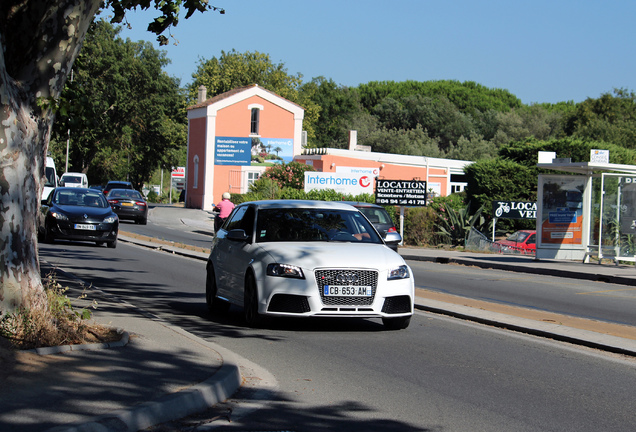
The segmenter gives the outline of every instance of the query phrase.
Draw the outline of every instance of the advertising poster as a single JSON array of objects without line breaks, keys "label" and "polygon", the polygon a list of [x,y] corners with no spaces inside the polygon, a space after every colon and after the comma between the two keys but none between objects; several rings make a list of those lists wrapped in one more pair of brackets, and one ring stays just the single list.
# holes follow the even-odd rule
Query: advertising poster
[{"label": "advertising poster", "polygon": [[251,165],[251,152],[252,142],[251,138],[231,137],[216,137],[215,144],[215,165]]},{"label": "advertising poster", "polygon": [[583,193],[585,186],[585,178],[580,176],[552,176],[543,178],[542,191],[542,219],[540,227],[541,244],[570,245],[581,245],[583,230]]},{"label": "advertising poster", "polygon": [[[293,139],[269,138],[260,138],[261,149],[264,149],[266,153],[275,155],[282,158],[285,163],[293,162]],[[252,144],[254,145],[254,141]]]},{"label": "advertising poster", "polygon": [[619,218],[620,222],[620,233],[630,235],[636,234],[636,178],[632,177],[620,177],[620,192],[621,202]]}]

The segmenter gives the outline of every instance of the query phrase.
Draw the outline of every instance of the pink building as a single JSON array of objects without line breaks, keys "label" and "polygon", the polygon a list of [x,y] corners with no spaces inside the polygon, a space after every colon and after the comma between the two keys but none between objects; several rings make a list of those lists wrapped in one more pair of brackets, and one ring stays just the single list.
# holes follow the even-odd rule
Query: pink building
[{"label": "pink building", "polygon": [[293,161],[293,156],[301,153],[302,124],[305,109],[255,84],[231,90],[206,100],[205,87],[199,88],[199,102],[195,105],[188,107],[188,145],[186,175],[186,207],[211,210],[220,199],[223,192],[238,193],[246,193],[250,184],[268,167],[251,164],[251,155],[267,152],[281,156],[285,162]]}]

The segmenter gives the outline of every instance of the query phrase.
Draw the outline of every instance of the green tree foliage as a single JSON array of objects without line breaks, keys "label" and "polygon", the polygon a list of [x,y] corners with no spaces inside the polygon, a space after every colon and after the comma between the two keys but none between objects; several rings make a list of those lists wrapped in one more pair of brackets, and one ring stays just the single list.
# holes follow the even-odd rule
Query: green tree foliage
[{"label": "green tree foliage", "polygon": [[355,117],[360,115],[363,111],[360,105],[357,90],[337,85],[333,80],[322,77],[318,77],[302,85],[300,92],[304,99],[309,99],[319,107],[319,117],[314,126],[315,138],[308,143],[310,147],[348,148],[348,133],[351,129]]},{"label": "green tree foliage", "polygon": [[186,137],[185,99],[177,81],[161,70],[169,62],[164,52],[156,50],[149,43],[125,41],[118,37],[119,30],[103,20],[97,20],[91,27],[74,67],[72,80],[68,81],[62,96],[66,101],[68,109],[60,113],[52,131],[51,150],[60,161],[65,159],[66,141],[70,137],[69,156],[69,171],[86,172],[92,184],[104,183],[113,179],[126,179],[134,183],[138,189],[158,166],[169,167],[176,166],[184,153]]},{"label": "green tree foliage", "polygon": [[417,95],[437,99],[445,97],[462,112],[466,114],[472,114],[478,112],[485,112],[491,109],[504,112],[514,108],[518,108],[523,105],[518,98],[506,90],[498,89],[491,89],[470,81],[462,83],[454,80],[448,80],[417,82],[409,80],[401,82],[388,81],[378,82],[370,82],[359,86],[361,102],[366,109],[371,110],[387,97],[399,100],[406,97]]},{"label": "green tree foliage", "polygon": [[419,125],[416,128],[408,130],[400,129],[379,129],[367,134],[361,142],[365,145],[370,145],[373,152],[394,153],[408,155],[439,157],[443,155],[438,144],[439,139],[429,137],[428,133]]},{"label": "green tree foliage", "polygon": [[636,93],[621,89],[615,89],[614,94],[606,93],[597,99],[589,98],[577,106],[575,112],[569,119],[567,127],[567,133],[572,136],[616,144],[629,149],[636,149]]}]

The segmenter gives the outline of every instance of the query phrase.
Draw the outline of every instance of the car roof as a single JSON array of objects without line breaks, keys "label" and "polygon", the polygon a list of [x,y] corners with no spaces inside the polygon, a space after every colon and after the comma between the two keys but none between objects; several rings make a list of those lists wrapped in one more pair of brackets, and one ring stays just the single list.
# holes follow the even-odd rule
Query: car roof
[{"label": "car roof", "polygon": [[242,205],[253,205],[260,209],[275,208],[305,208],[328,209],[353,210],[357,211],[358,210],[348,204],[338,201],[301,200],[263,200],[261,201],[252,201],[239,204]]},{"label": "car roof", "polygon": [[69,175],[67,176],[82,176],[86,175],[84,173],[76,172],[67,172],[62,175],[62,177]]},{"label": "car roof", "polygon": [[56,192],[59,191],[70,191],[78,193],[87,193],[85,192],[97,193],[95,189],[88,188],[74,187],[58,187],[54,189]]},{"label": "car roof", "polygon": [[377,204],[373,203],[354,201],[341,201],[339,202],[345,203],[351,205],[355,207],[359,207],[378,208],[382,208],[383,210],[383,207]]}]

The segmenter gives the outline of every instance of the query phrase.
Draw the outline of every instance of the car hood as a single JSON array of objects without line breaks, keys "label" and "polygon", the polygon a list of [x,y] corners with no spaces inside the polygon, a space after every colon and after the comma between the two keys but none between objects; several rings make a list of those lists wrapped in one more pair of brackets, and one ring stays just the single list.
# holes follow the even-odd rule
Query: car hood
[{"label": "car hood", "polygon": [[57,205],[53,207],[66,214],[77,216],[86,214],[90,218],[94,218],[105,217],[113,214],[111,207],[103,208],[98,208],[86,207],[63,205]]},{"label": "car hood", "polygon": [[498,244],[505,246],[510,246],[520,248],[532,248],[535,246],[531,246],[524,243],[516,242],[508,240],[501,240],[496,242]]},{"label": "car hood", "polygon": [[304,268],[343,267],[374,268],[380,270],[392,268],[405,264],[403,257],[384,245],[367,243],[363,244],[336,242],[312,242],[308,243],[288,242],[259,243],[260,248],[270,256],[273,262],[284,264],[296,265]]}]

